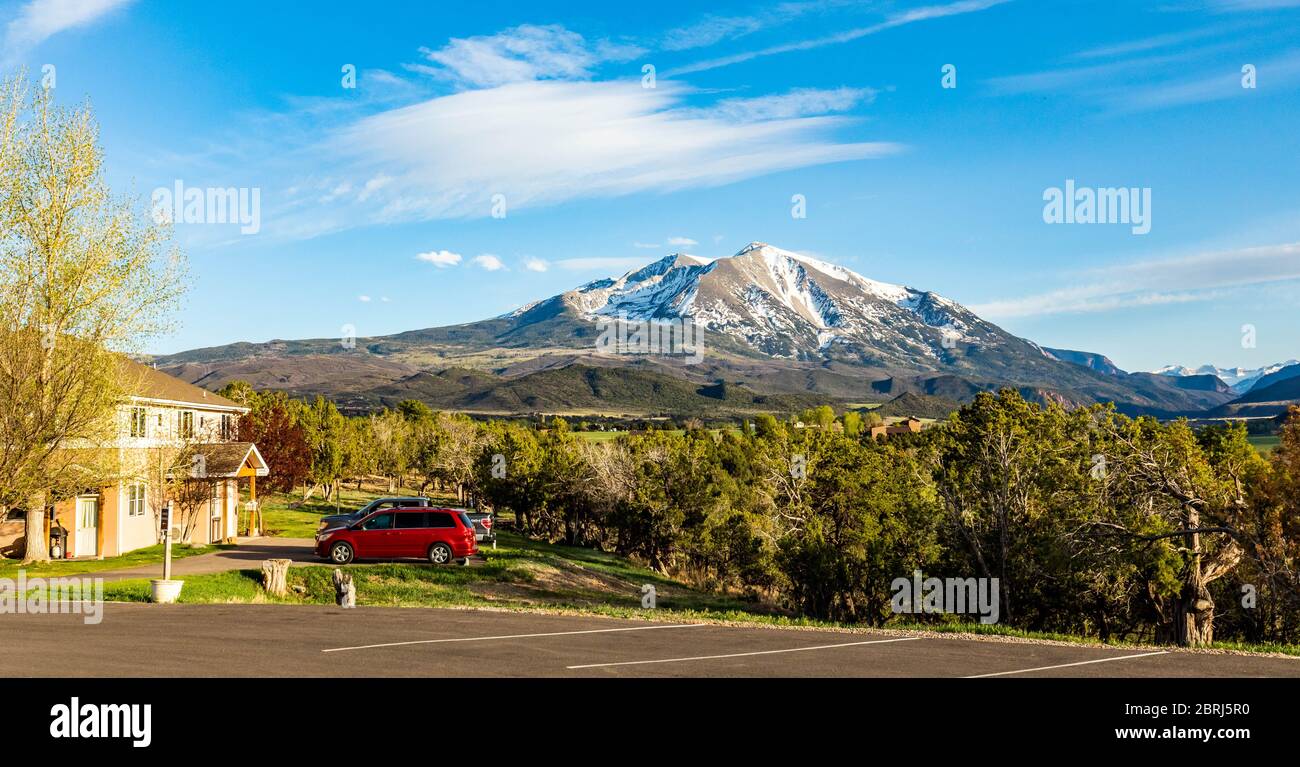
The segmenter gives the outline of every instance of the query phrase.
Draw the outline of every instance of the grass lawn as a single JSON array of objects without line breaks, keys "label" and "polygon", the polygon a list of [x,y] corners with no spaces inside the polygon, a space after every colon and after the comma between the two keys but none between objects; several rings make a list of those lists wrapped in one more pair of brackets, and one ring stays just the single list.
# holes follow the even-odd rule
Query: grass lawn
[{"label": "grass lawn", "polygon": [[[164,556],[164,546],[160,544],[131,552],[125,555],[97,560],[60,560],[23,566],[16,560],[0,560],[0,577],[15,577],[20,569],[25,571],[29,577],[90,573],[132,568],[152,564],[161,566]],[[172,549],[172,560],[213,552],[234,547],[226,545],[206,545],[193,547],[174,543]]]},{"label": "grass lawn", "polygon": [[[588,549],[537,543],[502,530],[496,550],[486,550],[487,562],[468,567],[438,566],[412,562],[351,565],[347,569],[355,578],[358,605],[413,607],[475,607],[540,608],[617,615],[641,614],[642,584],[652,584],[656,590],[658,607],[665,613],[682,613],[736,620],[749,616],[781,617],[779,613],[732,596],[696,591],[618,556]],[[332,567],[291,567],[288,582],[300,590],[280,600],[270,598],[261,590],[261,572],[255,569],[187,577],[180,601],[184,603],[251,603],[280,602],[306,604],[333,604]],[[105,599],[121,601],[148,601],[149,583],[143,580],[105,584]]]},{"label": "grass lawn", "polygon": [[1247,440],[1261,453],[1266,456],[1270,454],[1280,443],[1280,437],[1276,435],[1250,435]]}]

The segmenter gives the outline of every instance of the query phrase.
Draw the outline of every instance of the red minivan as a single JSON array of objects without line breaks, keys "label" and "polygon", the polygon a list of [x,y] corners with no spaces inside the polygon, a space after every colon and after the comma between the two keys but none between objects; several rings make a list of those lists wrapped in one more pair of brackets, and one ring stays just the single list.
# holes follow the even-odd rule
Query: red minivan
[{"label": "red minivan", "polygon": [[478,553],[475,533],[472,523],[462,510],[427,508],[392,509],[376,512],[356,522],[322,530],[316,536],[316,554],[340,565],[360,559],[425,558],[432,563],[442,565],[458,560],[463,564],[467,558]]}]

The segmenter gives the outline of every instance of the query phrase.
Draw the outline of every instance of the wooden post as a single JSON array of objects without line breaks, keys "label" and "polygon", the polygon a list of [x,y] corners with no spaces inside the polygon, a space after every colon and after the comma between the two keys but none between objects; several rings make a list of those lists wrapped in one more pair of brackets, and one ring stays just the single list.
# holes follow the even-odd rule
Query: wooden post
[{"label": "wooden post", "polygon": [[287,596],[287,573],[291,560],[287,559],[272,559],[262,562],[263,584],[268,594],[279,597]]},{"label": "wooden post", "polygon": [[335,569],[333,573],[333,581],[336,591],[336,603],[340,606],[346,609],[355,607],[355,588],[352,577],[349,573],[345,573],[340,569]]}]

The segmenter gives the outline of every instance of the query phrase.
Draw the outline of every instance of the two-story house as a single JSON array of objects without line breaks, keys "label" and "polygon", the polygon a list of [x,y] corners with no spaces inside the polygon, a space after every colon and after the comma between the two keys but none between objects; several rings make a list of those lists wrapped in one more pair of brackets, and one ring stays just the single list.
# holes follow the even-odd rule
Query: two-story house
[{"label": "two-story house", "polygon": [[[160,516],[163,505],[174,492],[177,459],[190,468],[183,473],[204,485],[201,502],[191,511],[186,539],[194,543],[215,543],[233,540],[239,532],[239,481],[246,478],[250,499],[256,501],[256,478],[268,475],[268,466],[253,443],[237,441],[237,420],[249,410],[230,400],[138,363],[125,361],[122,370],[132,394],[117,412],[117,434],[111,448],[116,453],[117,479],[113,485],[87,491],[54,506],[54,518],[67,532],[67,554],[74,557],[115,556],[160,542]],[[173,530],[178,530],[182,521],[174,503]]]}]

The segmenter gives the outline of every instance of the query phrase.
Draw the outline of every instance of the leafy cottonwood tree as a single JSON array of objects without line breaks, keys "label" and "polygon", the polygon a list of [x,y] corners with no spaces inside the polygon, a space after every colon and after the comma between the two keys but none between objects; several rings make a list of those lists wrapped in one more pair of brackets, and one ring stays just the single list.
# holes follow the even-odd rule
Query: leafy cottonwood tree
[{"label": "leafy cottonwood tree", "polygon": [[180,292],[183,265],[179,253],[168,246],[169,231],[138,212],[134,201],[113,197],[105,181],[98,131],[88,107],[71,110],[55,107],[48,90],[31,94],[21,73],[0,88],[0,503],[27,506],[26,559],[46,559],[45,508],[79,490],[99,486],[111,480],[112,466],[87,457],[115,435],[115,411],[132,384],[123,378],[120,354],[138,350],[141,342],[165,329],[165,321]]}]

